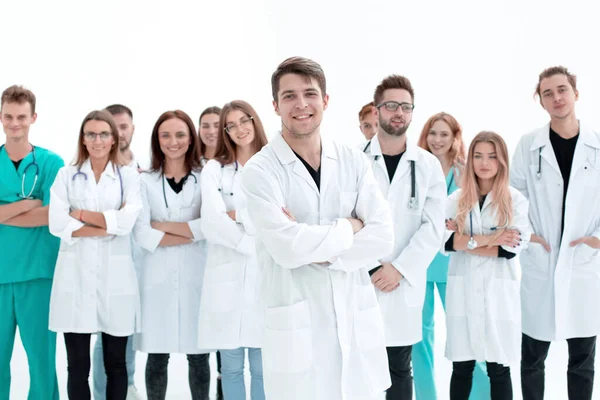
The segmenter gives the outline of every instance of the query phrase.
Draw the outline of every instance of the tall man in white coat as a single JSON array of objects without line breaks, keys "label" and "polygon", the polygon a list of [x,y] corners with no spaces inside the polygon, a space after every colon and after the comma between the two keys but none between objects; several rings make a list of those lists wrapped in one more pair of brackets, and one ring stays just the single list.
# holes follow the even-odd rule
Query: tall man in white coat
[{"label": "tall man in white coat", "polygon": [[265,331],[263,351],[263,376],[267,399],[306,400],[367,400],[376,398],[390,385],[381,313],[367,271],[392,250],[393,234],[389,204],[381,194],[368,161],[358,149],[342,146],[321,135],[320,126],[328,101],[325,76],[319,64],[306,58],[294,57],[283,61],[271,77],[275,112],[281,117],[282,131],[247,163],[242,178],[242,188],[246,194],[249,215],[256,229],[258,262],[262,270],[262,298],[265,304]]},{"label": "tall man in white coat", "polygon": [[523,400],[544,399],[544,363],[552,341],[567,339],[569,352],[567,375],[569,399],[592,399],[596,336],[600,330],[600,205],[597,199],[600,195],[600,135],[579,121],[575,115],[575,103],[578,98],[575,76],[563,67],[550,67],[540,74],[536,91],[542,106],[550,115],[550,123],[522,137],[514,153],[511,174],[511,185],[522,192],[529,201],[529,217],[533,232],[529,246],[520,256],[522,271],[521,293],[522,315],[522,350],[521,373]]},{"label": "tall man in white coat", "polygon": [[374,175],[384,195],[390,203],[393,217],[395,242],[393,250],[381,258],[381,265],[370,271],[371,276],[384,317],[386,341],[392,385],[385,395],[387,400],[411,400],[413,389],[411,367],[412,346],[422,340],[422,311],[425,295],[427,269],[439,249],[444,230],[444,216],[447,193],[444,174],[440,163],[436,157],[407,140],[406,133],[410,125],[414,104],[414,91],[410,81],[405,76],[393,75],[385,78],[377,87],[374,94],[374,109],[379,121],[378,133],[373,137],[364,152],[372,162]]}]

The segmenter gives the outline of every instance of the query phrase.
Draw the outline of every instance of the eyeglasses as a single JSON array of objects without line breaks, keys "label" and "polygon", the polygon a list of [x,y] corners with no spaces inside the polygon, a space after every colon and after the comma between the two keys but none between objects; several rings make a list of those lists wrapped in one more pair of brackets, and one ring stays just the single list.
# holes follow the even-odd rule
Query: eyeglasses
[{"label": "eyeglasses", "polygon": [[244,117],[239,120],[239,123],[230,123],[225,126],[225,131],[230,134],[234,134],[238,132],[239,127],[247,128],[252,124],[253,118],[254,117]]},{"label": "eyeglasses", "polygon": [[401,103],[394,101],[387,101],[377,105],[377,109],[381,108],[383,105],[387,111],[391,111],[391,112],[395,111],[400,107],[401,107],[403,112],[407,113],[411,113],[412,112],[414,108],[414,104],[410,103],[403,102]]},{"label": "eyeglasses", "polygon": [[89,132],[84,132],[83,136],[84,140],[88,142],[92,142],[95,141],[96,137],[99,137],[101,141],[106,141],[112,136],[110,132],[103,132],[99,133]]}]

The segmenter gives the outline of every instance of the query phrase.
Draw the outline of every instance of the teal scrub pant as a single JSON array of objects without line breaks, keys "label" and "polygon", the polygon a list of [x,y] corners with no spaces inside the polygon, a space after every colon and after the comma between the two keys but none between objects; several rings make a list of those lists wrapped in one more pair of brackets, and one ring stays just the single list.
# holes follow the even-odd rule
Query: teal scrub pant
[{"label": "teal scrub pant", "polygon": [[[413,346],[412,357],[416,400],[437,400],[437,394],[435,382],[434,363],[434,293],[436,285],[445,311],[446,287],[446,282],[427,282],[424,306],[423,309],[423,340]],[[485,363],[477,363],[474,371],[472,391],[469,400],[490,400],[490,386],[485,365]]]},{"label": "teal scrub pant", "polygon": [[11,380],[10,363],[13,351],[16,329],[18,325],[22,343],[28,358],[30,381],[28,400],[58,400],[59,396],[55,362],[56,334],[48,330],[49,308],[52,279],[39,279],[30,281],[15,283],[0,284],[0,400],[9,400],[10,384]]}]

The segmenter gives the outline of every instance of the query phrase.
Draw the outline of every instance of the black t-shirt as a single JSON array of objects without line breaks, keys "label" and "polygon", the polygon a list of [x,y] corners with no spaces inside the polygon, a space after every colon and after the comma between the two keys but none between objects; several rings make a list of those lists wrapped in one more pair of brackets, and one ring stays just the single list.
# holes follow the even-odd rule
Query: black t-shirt
[{"label": "black t-shirt", "polygon": [[169,185],[172,189],[177,194],[181,192],[186,181],[189,176],[189,175],[184,176],[179,182],[175,182],[175,178],[166,178],[167,181]]},{"label": "black t-shirt", "polygon": [[563,201],[562,208],[561,231],[561,236],[564,229],[565,201],[569,183],[573,159],[575,150],[579,135],[579,133],[572,138],[568,139],[563,138],[550,128],[550,139],[558,164],[563,180]]},{"label": "black t-shirt", "polygon": [[320,191],[320,178],[321,166],[319,166],[318,170],[316,170],[307,162],[300,156],[295,152],[294,153],[298,158],[304,165],[311,176],[315,182],[316,186]]},{"label": "black t-shirt", "polygon": [[22,159],[20,160],[14,161],[10,160],[12,161],[14,165],[16,170],[18,170],[19,167],[21,162],[24,160]]},{"label": "black t-shirt", "polygon": [[403,151],[402,153],[401,153],[397,155],[387,155],[383,154],[383,156],[386,166],[387,169],[390,182],[391,182],[395,173],[397,169],[397,167],[404,153]]}]

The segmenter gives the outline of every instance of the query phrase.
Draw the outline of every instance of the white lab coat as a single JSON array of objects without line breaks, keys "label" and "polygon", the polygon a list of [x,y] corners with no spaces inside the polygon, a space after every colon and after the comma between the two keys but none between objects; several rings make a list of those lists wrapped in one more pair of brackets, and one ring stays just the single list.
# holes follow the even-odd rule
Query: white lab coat
[{"label": "white lab coat", "polygon": [[[254,229],[248,217],[245,196],[240,187],[240,182],[243,166],[238,164],[238,172],[235,163],[222,167],[218,161],[210,159],[203,170],[201,179],[202,193],[202,213],[201,226],[208,243],[208,250],[205,275],[202,292],[198,330],[198,343],[200,348],[211,349],[233,349],[241,347],[261,348],[264,324],[259,299],[259,276],[255,248]],[[236,221],[232,220],[225,212],[236,210]]]},{"label": "white lab coat", "polygon": [[[442,245],[442,253],[451,254],[446,292],[446,322],[447,330],[446,357],[452,361],[468,361],[472,360],[494,362],[505,365],[518,362],[521,355],[521,315],[519,289],[519,274],[516,257],[509,259],[502,257],[487,257],[472,255],[462,251],[447,253]],[[530,234],[528,219],[528,202],[522,194],[511,186],[510,191],[513,203],[513,217],[508,229],[515,229],[520,232],[522,240],[517,247],[501,246],[504,250],[517,254],[527,247]],[[505,225],[499,222],[491,205],[494,196],[490,193],[485,199],[482,210],[477,203],[472,209],[473,235],[491,235],[495,233],[490,228]],[[456,220],[460,189],[448,197],[446,212],[446,218]],[[470,217],[466,216],[464,234],[470,236]],[[449,239],[452,232],[446,230],[445,241]]]},{"label": "white lab coat", "polygon": [[[137,334],[135,342],[137,349],[147,353],[172,353],[195,354],[201,353],[197,345],[198,310],[200,305],[202,283],[206,254],[206,242],[200,226],[201,189],[199,172],[193,172],[186,180],[180,193],[174,192],[163,176],[162,171],[142,173],[141,188],[143,209],[134,229],[135,240],[143,250],[142,264],[140,274],[140,287],[142,318],[141,332]],[[174,246],[159,247],[159,243],[164,238],[164,233],[151,227],[151,221],[168,222],[187,222],[194,236],[193,243]],[[165,195],[168,206],[166,208]]]},{"label": "white lab coat", "polygon": [[[88,158],[81,167],[81,173],[86,173],[87,179],[80,174],[74,177],[79,167],[71,165],[61,168],[52,187],[49,209],[49,231],[62,240],[55,271],[50,303],[49,329],[56,332],[87,333],[103,332],[115,336],[130,336],[139,326],[139,299],[137,279],[132,259],[130,234],[142,207],[140,195],[139,173],[128,166],[119,167],[122,182],[124,207],[121,208],[121,180],[117,171],[109,161],[97,184]],[[68,215],[72,209],[80,209],[104,213],[109,237],[72,237],[72,233],[81,228],[84,224]]]},{"label": "white lab coat", "polygon": [[[444,175],[439,160],[430,153],[408,142],[407,149],[400,161],[391,183],[378,139],[376,134],[365,153],[373,165],[373,172],[384,195],[390,204],[393,218],[395,242],[392,252],[380,260],[390,262],[404,276],[396,290],[386,293],[376,289],[377,295],[384,318],[386,334],[386,344],[391,347],[412,345],[422,340],[422,310],[424,302],[428,267],[439,250],[444,230],[444,215],[447,193]],[[418,202],[417,209],[409,209],[408,205],[411,195],[411,160],[415,160],[415,192]]]},{"label": "white lab coat", "polygon": [[[392,250],[393,234],[389,206],[381,194],[367,160],[359,151],[322,139],[320,191],[301,161],[297,157],[279,133],[274,140],[248,162],[242,180],[243,191],[247,194],[249,215],[256,228],[258,256],[262,270],[262,294],[266,307],[263,355],[263,376],[267,398],[293,400],[359,400],[372,399],[390,386],[390,380],[381,313],[367,271]],[[355,235],[347,218],[354,216],[364,221],[365,227]],[[298,221],[291,222],[281,211],[286,206]],[[328,267],[314,263],[325,261],[333,263]]]},{"label": "white lab coat", "polygon": [[[515,150],[511,172],[511,184],[530,200],[529,217],[533,233],[542,236],[552,249],[548,254],[540,244],[532,243],[520,256],[522,271],[521,293],[523,333],[538,340],[549,341],[580,337],[590,337],[600,334],[600,259],[598,251],[584,244],[571,248],[570,242],[584,236],[600,236],[600,134],[582,124],[574,155],[565,207],[565,226],[561,239],[561,225],[563,194],[563,180],[549,136],[549,123],[542,127],[524,136]],[[541,148],[541,177],[537,176]]]}]

